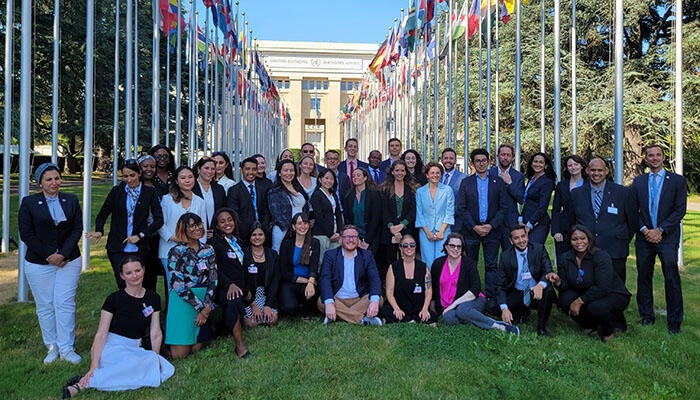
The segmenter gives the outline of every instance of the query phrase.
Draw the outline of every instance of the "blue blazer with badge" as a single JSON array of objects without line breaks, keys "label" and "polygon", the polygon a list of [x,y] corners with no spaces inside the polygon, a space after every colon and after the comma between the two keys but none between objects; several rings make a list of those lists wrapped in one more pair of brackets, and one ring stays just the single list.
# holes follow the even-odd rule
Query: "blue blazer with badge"
[{"label": "blue blazer with badge", "polygon": [[[479,218],[479,206],[476,173],[463,179],[457,195],[456,204],[456,210],[454,231],[459,232],[466,239],[479,239],[479,236],[473,230],[474,226],[481,225]],[[484,223],[490,224],[493,228],[487,237],[498,240],[499,236],[499,231],[504,221],[506,211],[505,202],[505,185],[501,179],[488,175],[488,212],[486,221]]]},{"label": "blue blazer with badge", "polygon": [[629,253],[629,243],[634,231],[636,216],[630,200],[630,192],[628,188],[610,181],[606,181],[600,210],[597,220],[594,213],[591,197],[592,189],[591,185],[587,182],[571,191],[571,209],[575,222],[589,228],[596,238],[595,246],[604,250],[613,258],[626,258]]},{"label": "blue blazer with badge", "polygon": [[71,194],[58,192],[59,201],[67,220],[56,225],[50,213],[44,194],[40,192],[26,197],[22,201],[19,209],[18,224],[19,232],[21,239],[27,246],[25,259],[32,263],[44,265],[49,263],[45,260],[48,256],[57,252],[64,256],[69,261],[80,257],[78,243],[81,237],[83,228],[82,213],[77,197]]},{"label": "blue blazer with badge", "polygon": [[[663,237],[661,243],[679,243],[680,237],[680,223],[685,215],[687,206],[687,193],[688,189],[686,181],[684,177],[666,170],[660,194],[657,221],[657,226],[663,229]],[[637,240],[644,240],[644,236],[639,234],[642,227],[653,228],[648,206],[649,196],[648,186],[649,180],[649,173],[639,176],[635,178],[631,187],[634,207],[637,211],[638,215],[638,220],[635,224],[635,232],[637,232]]]},{"label": "blue blazer with badge", "polygon": [[[503,226],[505,229],[509,229],[514,226],[517,225],[519,213],[518,208],[518,203],[522,203],[525,186],[524,175],[519,171],[511,167],[509,173],[512,180],[510,184],[504,184],[505,188],[504,195],[505,214]],[[489,169],[489,174],[493,177],[499,178],[499,167],[496,166]]]},{"label": "blue blazer with badge", "polygon": [[[326,251],[321,268],[319,284],[320,295],[321,301],[332,299],[342,286],[344,279],[344,256],[342,246]],[[356,255],[354,259],[354,273],[356,290],[360,298],[368,294],[372,296],[381,294],[381,282],[376,264],[371,252],[358,247]]]}]

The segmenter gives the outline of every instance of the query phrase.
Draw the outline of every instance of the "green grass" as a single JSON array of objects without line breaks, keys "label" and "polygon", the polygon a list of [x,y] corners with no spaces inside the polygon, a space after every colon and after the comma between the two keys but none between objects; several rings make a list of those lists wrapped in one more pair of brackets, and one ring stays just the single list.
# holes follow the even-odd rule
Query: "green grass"
[{"label": "green grass", "polygon": [[[254,357],[247,361],[236,359],[231,338],[220,338],[203,351],[186,359],[175,361],[176,374],[159,388],[119,393],[82,392],[79,399],[218,399],[225,398],[266,399],[327,398],[334,399],[374,398],[515,399],[545,398],[560,399],[700,399],[696,378],[700,355],[700,213],[689,213],[685,219],[686,269],[681,273],[685,304],[685,321],[680,335],[669,337],[663,315],[653,327],[637,327],[638,317],[634,297],[626,315],[631,329],[605,345],[594,337],[585,337],[574,323],[555,309],[549,325],[552,338],[540,338],[535,335],[535,318],[524,324],[520,338],[467,326],[433,328],[414,324],[405,324],[366,328],[340,323],[322,326],[319,318],[310,323],[294,320],[282,320],[279,326],[245,331],[245,340]],[[92,269],[82,275],[78,291],[76,347],[85,360],[77,367],[60,361],[46,367],[40,362],[45,355],[33,304],[0,305],[0,398],[25,399],[58,398],[61,387],[70,376],[85,373],[89,366],[89,350],[96,327],[102,302],[114,286],[112,273],[104,254],[104,241],[93,246]],[[655,301],[658,309],[665,308],[662,273],[657,269],[655,277]],[[632,293],[637,293],[634,257],[630,256],[628,263],[628,285]]]}]

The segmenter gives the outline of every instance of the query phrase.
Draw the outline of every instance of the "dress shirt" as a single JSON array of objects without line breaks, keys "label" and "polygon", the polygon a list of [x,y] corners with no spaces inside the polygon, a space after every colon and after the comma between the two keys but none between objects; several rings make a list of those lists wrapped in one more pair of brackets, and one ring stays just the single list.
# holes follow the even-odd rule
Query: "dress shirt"
[{"label": "dress shirt", "polygon": [[478,174],[475,174],[477,186],[479,209],[479,219],[481,224],[487,221],[488,215],[488,189],[489,177],[487,173],[482,179]]},{"label": "dress shirt", "polygon": [[662,168],[658,173],[654,173],[650,172],[649,175],[648,192],[649,190],[649,201],[648,205],[649,209],[650,217],[652,221],[653,228],[657,228],[658,208],[660,197],[661,190],[663,185],[664,178],[666,173],[666,170]]},{"label": "dress shirt", "polygon": [[58,195],[52,197],[44,196],[51,216],[54,221],[55,225],[57,225],[62,222],[67,220],[64,212],[60,204],[60,200]]},{"label": "dress shirt", "polygon": [[[133,218],[136,205],[141,192],[142,184],[140,183],[135,189],[131,189],[128,185],[125,185],[125,190],[127,194],[126,199],[127,221],[127,230],[126,232],[127,238],[133,234]],[[124,252],[133,253],[138,252],[138,245],[127,242],[124,248]]]},{"label": "dress shirt", "polygon": [[341,299],[355,298],[360,297],[356,289],[355,275],[354,271],[355,267],[355,258],[357,255],[357,251],[355,250],[351,258],[344,254],[343,261],[344,259],[344,278],[342,286],[339,291],[334,295]]}]

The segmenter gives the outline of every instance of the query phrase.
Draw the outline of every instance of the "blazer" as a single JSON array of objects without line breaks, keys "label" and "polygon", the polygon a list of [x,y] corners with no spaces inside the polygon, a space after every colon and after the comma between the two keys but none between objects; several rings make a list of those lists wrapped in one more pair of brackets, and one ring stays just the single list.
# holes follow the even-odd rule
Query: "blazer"
[{"label": "blazer", "polygon": [[609,293],[615,293],[620,294],[629,298],[631,295],[622,281],[613,270],[611,257],[603,250],[599,249],[593,249],[593,252],[588,252],[582,260],[581,267],[583,274],[581,283],[576,282],[579,270],[574,250],[570,250],[564,253],[558,261],[558,274],[561,280],[558,290],[562,292],[569,290],[577,290],[582,292],[581,299],[586,303],[606,297]]},{"label": "blazer", "polygon": [[[326,251],[321,268],[319,286],[321,302],[333,298],[342,286],[344,279],[344,256],[342,247],[339,247]],[[356,290],[360,298],[368,294],[371,296],[380,296],[381,292],[381,282],[376,264],[371,252],[358,247],[356,255],[354,259],[354,273]]]},{"label": "blazer", "polygon": [[551,221],[548,211],[549,205],[554,187],[554,181],[545,175],[542,175],[534,181],[527,192],[527,198],[526,198],[520,215],[522,216],[524,225],[530,223],[534,227],[540,224],[549,225]]},{"label": "blazer", "polygon": [[[282,186],[274,186],[268,191],[267,204],[270,215],[270,221],[271,225],[279,227],[282,231],[286,231],[291,226],[292,212],[292,207],[291,200],[289,196]],[[305,192],[301,190],[300,194],[305,197],[305,202],[302,211],[308,214],[309,210],[309,203]]]},{"label": "blazer", "polygon": [[237,257],[233,258],[228,255],[232,250],[226,238],[219,235],[215,235],[207,242],[213,247],[216,258],[218,275],[218,281],[217,290],[219,294],[227,292],[231,284],[237,285],[243,292],[243,297],[245,298],[249,289],[246,284],[247,280],[247,272],[242,263],[242,260]]},{"label": "blazer", "polygon": [[[265,260],[265,275],[264,280],[265,306],[277,309],[278,305],[279,275],[277,268],[277,261],[278,257],[276,252],[270,248],[264,247]],[[250,293],[255,294],[257,289],[257,278],[256,274],[248,273],[246,285]],[[246,268],[254,264],[251,247],[243,248],[244,252],[243,265]]]},{"label": "blazer", "polygon": [[73,260],[80,257],[78,243],[82,235],[83,224],[82,219],[82,212],[77,197],[71,194],[58,192],[60,204],[67,219],[56,226],[51,216],[44,194],[40,192],[23,198],[18,213],[18,225],[20,237],[27,247],[25,260],[34,264],[48,265],[46,258],[52,254],[58,253],[64,256],[66,260]]},{"label": "blazer", "polygon": [[[457,283],[457,287],[454,299],[455,300],[464,295],[467,291],[471,291],[477,297],[481,291],[481,283],[477,268],[476,262],[469,257],[462,256],[460,269]],[[433,299],[436,313],[442,314],[443,309],[440,298],[440,278],[447,256],[441,256],[434,261],[431,268],[431,273],[433,293]]]},{"label": "blazer", "polygon": [[[661,243],[679,243],[680,239],[680,223],[685,215],[687,204],[687,193],[688,189],[685,177],[678,175],[667,170],[663,182],[661,189],[657,220],[658,227],[663,228],[663,235]],[[637,240],[644,240],[644,236],[639,234],[642,227],[652,228],[651,218],[649,214],[648,203],[649,199],[648,186],[649,174],[643,174],[634,179],[631,187],[634,207],[638,214],[638,220],[635,224],[635,232],[637,232]]]},{"label": "blazer", "polygon": [[[227,206],[232,209],[238,214],[239,222],[238,230],[242,243],[248,243],[251,232],[251,226],[256,220],[255,215],[255,211],[246,182],[241,180],[229,189],[227,195]],[[256,194],[256,203],[258,214],[258,220],[267,231],[270,223],[270,219],[267,198],[270,187],[267,180],[259,179],[255,179],[254,183]]]},{"label": "blazer", "polygon": [[[479,212],[479,206],[477,184],[477,175],[473,174],[463,179],[459,189],[456,201],[456,211],[454,231],[461,233],[465,239],[479,240],[479,235],[473,231],[474,226],[480,225]],[[485,223],[490,224],[493,228],[487,237],[499,241],[500,229],[504,221],[506,210],[504,182],[500,179],[487,175],[488,183],[488,207],[487,218]]]},{"label": "blazer", "polygon": [[[504,199],[506,210],[503,227],[507,230],[516,225],[517,225],[519,213],[518,204],[522,202],[525,187],[524,180],[524,175],[519,171],[511,167],[509,173],[512,180],[511,184],[505,184],[505,194]],[[499,167],[496,166],[489,169],[489,174],[502,180],[499,176]]]},{"label": "blazer", "polygon": [[[342,161],[338,165],[337,169],[338,171],[344,173],[347,177],[348,171],[348,164],[347,166],[348,160],[346,159]],[[358,159],[357,160],[357,167],[363,167],[366,169],[368,168],[369,164]]]},{"label": "blazer", "polygon": [[416,194],[416,217],[415,224],[416,228],[428,227],[429,230],[436,232],[440,230],[443,223],[450,225],[454,224],[455,205],[453,192],[449,186],[439,183],[436,193],[434,202],[430,196],[429,185],[427,184],[417,189]]},{"label": "blazer", "polygon": [[[460,171],[456,168],[452,168],[454,169],[450,173],[451,175],[447,185],[451,187],[453,191],[455,198],[457,198],[457,194],[460,188],[462,182],[467,176],[466,174]],[[444,179],[445,173],[441,179]]]},{"label": "blazer", "polygon": [[[227,203],[226,191],[224,190],[223,186],[217,183],[212,182],[210,187],[210,191],[212,192],[214,203],[214,213],[221,208],[226,207]],[[204,199],[201,188],[200,184],[197,180],[193,187],[192,192],[200,197]],[[215,225],[216,221],[213,221],[213,214],[209,218],[209,228]]]},{"label": "blazer", "polygon": [[389,170],[394,161],[392,158],[387,158],[380,163],[379,168],[383,171],[388,174],[389,172]]},{"label": "blazer", "polygon": [[[107,252],[122,252],[125,246],[123,242],[127,237],[127,223],[128,213],[126,207],[127,193],[125,189],[127,183],[123,182],[111,189],[96,217],[95,228],[96,232],[104,233],[104,227],[107,218],[111,213],[110,229],[106,245]],[[132,234],[137,235],[141,233],[148,238],[156,236],[164,221],[158,192],[155,188],[142,185],[139,197],[134,210]],[[143,238],[136,243],[140,254],[147,254],[150,241]],[[148,224],[149,215],[152,219],[152,223]]]},{"label": "blazer", "polygon": [[398,217],[395,198],[390,195],[388,191],[381,192],[382,214],[383,219],[381,229],[380,243],[386,244],[390,244],[392,235],[389,230],[389,224],[393,225],[397,225],[403,222],[407,222],[404,228],[401,232],[403,234],[415,232],[416,206],[416,202],[415,193],[409,190],[405,185],[403,203],[401,213]]},{"label": "blazer", "polygon": [[606,181],[600,210],[597,220],[594,215],[591,197],[592,188],[589,182],[571,191],[571,210],[574,221],[589,228],[596,238],[595,246],[604,250],[613,258],[626,258],[629,253],[629,243],[634,232],[637,220],[636,211],[630,197],[630,189],[610,181]]},{"label": "blazer", "polygon": [[386,179],[386,172],[379,167],[377,167],[377,169],[378,179],[375,179],[374,174],[374,172],[372,168],[368,166],[368,170],[369,174],[374,182],[378,185],[382,184]]},{"label": "blazer", "polygon": [[[512,247],[501,253],[497,271],[496,288],[497,304],[506,304],[506,294],[515,288],[518,270],[518,257],[515,247]],[[547,251],[545,247],[539,244],[529,243],[527,249],[527,257],[529,270],[533,279],[537,282],[546,281],[545,276],[549,273],[553,271],[552,264]]]},{"label": "blazer", "polygon": [[[365,189],[365,205],[364,220],[366,225],[365,229],[366,233],[364,240],[367,242],[374,253],[378,247],[380,241],[382,217],[381,212],[381,200],[379,191],[373,190]],[[345,224],[352,224],[357,225],[354,219],[353,204],[355,197],[355,190],[351,190],[343,200],[343,212]]]},{"label": "blazer", "polygon": [[[294,274],[294,260],[295,242],[294,238],[285,238],[280,245],[280,249],[279,256],[277,260],[277,270],[279,271],[281,281],[295,283],[298,276]],[[319,273],[320,247],[320,243],[318,239],[312,237],[311,242],[311,249],[310,260],[308,265],[309,271],[309,277],[317,278]]]},{"label": "blazer", "polygon": [[335,192],[330,193],[334,197],[336,204],[335,210],[326,195],[318,185],[310,197],[310,203],[314,216],[314,224],[312,230],[314,236],[320,235],[329,237],[336,233],[339,233],[343,226],[343,215],[341,210],[342,206]]},{"label": "blazer", "polygon": [[336,193],[339,199],[344,199],[348,192],[350,192],[353,186],[347,174],[341,172],[336,170],[335,175],[336,173]]}]

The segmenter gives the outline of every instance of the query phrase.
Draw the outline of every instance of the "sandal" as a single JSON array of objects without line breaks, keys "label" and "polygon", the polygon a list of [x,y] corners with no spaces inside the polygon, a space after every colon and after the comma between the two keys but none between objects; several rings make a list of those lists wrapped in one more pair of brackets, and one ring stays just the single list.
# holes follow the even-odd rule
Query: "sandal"
[{"label": "sandal", "polygon": [[71,394],[70,389],[72,388],[76,390],[76,394],[82,390],[83,389],[79,384],[79,382],[82,378],[82,376],[75,376],[68,380],[66,384],[63,388],[62,397],[64,399],[69,399],[73,397],[73,394]]}]

